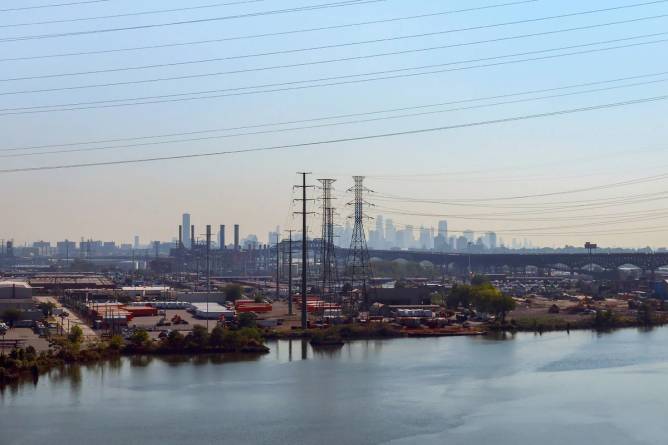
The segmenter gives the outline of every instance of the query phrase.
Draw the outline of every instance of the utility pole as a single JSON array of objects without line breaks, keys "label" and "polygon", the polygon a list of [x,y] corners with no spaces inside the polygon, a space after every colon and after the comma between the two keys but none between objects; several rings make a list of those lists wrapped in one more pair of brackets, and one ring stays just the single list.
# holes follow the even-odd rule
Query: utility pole
[{"label": "utility pole", "polygon": [[302,185],[295,186],[298,188],[302,188],[302,198],[297,200],[302,200],[302,212],[295,212],[302,214],[302,263],[301,298],[301,325],[302,329],[306,329],[308,325],[307,320],[307,298],[306,294],[307,290],[307,259],[308,261],[307,249],[307,188],[312,186],[306,186],[306,175],[311,174],[308,172],[299,172],[298,174],[302,175]]},{"label": "utility pole", "polygon": [[372,192],[363,185],[364,176],[353,176],[354,186],[348,190],[354,192],[354,200],[347,204],[354,206],[354,225],[348,257],[346,262],[351,271],[351,287],[361,286],[363,295],[363,310],[368,310],[368,297],[367,284],[370,278],[369,263],[369,259],[363,222],[366,216],[364,214],[364,205],[370,205],[363,199],[364,192]]},{"label": "utility pole", "polygon": [[209,306],[208,306],[211,287],[210,289],[210,266],[209,257],[211,241],[211,225],[206,225],[206,260],[207,292],[206,303],[207,317],[206,321],[207,333],[209,326],[209,316],[208,312]]},{"label": "utility pole", "polygon": [[338,283],[338,268],[335,254],[334,239],[334,224],[333,220],[334,214],[334,209],[332,206],[332,194],[334,179],[317,179],[321,183],[322,191],[322,221],[320,261],[321,269],[320,277],[321,281],[321,289],[323,296],[326,296],[326,301],[332,303],[332,297],[336,296],[336,291]]},{"label": "utility pole", "polygon": [[292,302],[292,234],[293,230],[288,230],[289,235],[288,250],[288,294],[287,292],[288,298],[288,315],[293,315]]},{"label": "utility pole", "polygon": [[280,288],[279,284],[280,272],[279,251],[280,245],[280,237],[279,233],[276,233],[276,299],[278,300],[280,296]]}]

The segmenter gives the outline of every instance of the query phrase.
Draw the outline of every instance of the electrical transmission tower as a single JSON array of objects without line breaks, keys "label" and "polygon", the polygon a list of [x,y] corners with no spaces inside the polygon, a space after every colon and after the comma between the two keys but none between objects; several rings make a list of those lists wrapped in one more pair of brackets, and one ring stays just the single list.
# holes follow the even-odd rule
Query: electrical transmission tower
[{"label": "electrical transmission tower", "polygon": [[372,192],[363,186],[364,176],[353,176],[355,185],[348,191],[354,191],[354,200],[348,204],[354,206],[354,224],[352,234],[351,243],[347,258],[346,265],[350,272],[351,287],[360,289],[363,293],[363,309],[368,310],[368,297],[367,286],[370,276],[369,256],[367,248],[364,226],[364,205],[370,205],[364,199],[364,192]]},{"label": "electrical transmission tower", "polygon": [[332,186],[336,179],[318,179],[322,187],[322,226],[320,259],[321,269],[320,277],[322,293],[325,300],[331,303],[336,294],[338,283],[338,270],[335,252],[334,239],[334,208],[332,205]]}]

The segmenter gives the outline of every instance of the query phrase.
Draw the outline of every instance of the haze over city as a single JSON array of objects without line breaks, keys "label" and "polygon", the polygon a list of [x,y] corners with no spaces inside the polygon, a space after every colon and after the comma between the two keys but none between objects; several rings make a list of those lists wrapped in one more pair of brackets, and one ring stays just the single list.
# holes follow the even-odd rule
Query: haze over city
[{"label": "haze over city", "polygon": [[3,0],[0,7],[0,445],[144,444],[480,445],[652,445],[665,443],[668,360],[668,133],[668,0]]},{"label": "haze over city", "polygon": [[[6,28],[2,47],[7,70],[2,80],[4,106],[1,121],[4,149],[50,145],[46,148],[2,152],[2,169],[117,161],[291,144],[462,124],[607,104],[664,95],[666,59],[655,56],[665,45],[660,35],[665,28],[664,4],[532,1],[487,8],[491,3],[424,2],[387,1],[246,18],[54,38],[9,39],[69,31],[70,22]],[[275,226],[290,227],[289,208],[296,170],[313,171],[313,177],[334,177],[341,225],[349,214],[351,175],[366,175],[376,212],[405,225],[436,227],[438,219],[448,219],[452,231],[494,231],[506,240],[526,237],[538,246],[580,245],[591,238],[606,246],[662,247],[664,232],[657,224],[666,181],[662,177],[622,186],[610,184],[661,174],[668,163],[662,141],[666,139],[665,102],[659,101],[563,115],[425,133],[280,150],[135,164],[0,174],[4,206],[22,218],[4,219],[1,232],[19,245],[29,241],[89,238],[130,242],[135,234],[146,240],[171,240],[182,211],[192,212],[195,224],[240,223],[245,233],[265,234]],[[188,93],[230,89],[225,97],[104,108],[99,104],[72,111],[54,111],[44,106]],[[50,8],[6,13],[10,23],[69,20],[73,10]],[[271,10],[269,2],[254,2],[225,8],[187,11],[188,20]],[[128,2],[115,1],[77,6],[81,16],[104,16],[127,12]],[[295,121],[302,123],[83,145],[72,144]],[[387,71],[390,79],[340,84],[345,78],[330,82],[306,80]],[[258,34],[270,36],[98,54],[98,51],[224,39]],[[279,88],[255,86],[300,81],[298,89],[237,95],[238,88],[253,86],[252,92]],[[100,28],[131,27],[147,23],[147,16],[121,17]],[[303,122],[317,118],[439,104],[451,104],[361,116]],[[274,33],[371,21],[378,23],[280,35]],[[584,201],[590,205],[538,215],[530,209],[547,210]],[[343,125],[321,125],[409,114],[420,115]],[[171,22],[174,16],[165,13],[150,17],[153,22]],[[96,52],[87,55],[40,58],[72,52]],[[525,194],[550,196],[494,201]],[[178,2],[160,2],[160,8],[180,7]],[[438,13],[478,7],[484,8],[466,12]],[[438,15],[383,22],[422,14]],[[543,92],[506,97],[500,96],[531,91]],[[311,128],[278,132],[272,130],[297,127]]]}]

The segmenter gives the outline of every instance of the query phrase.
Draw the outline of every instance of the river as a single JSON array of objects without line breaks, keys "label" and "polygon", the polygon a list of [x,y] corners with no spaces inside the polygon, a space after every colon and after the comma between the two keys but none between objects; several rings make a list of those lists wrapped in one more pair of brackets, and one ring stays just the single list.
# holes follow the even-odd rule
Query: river
[{"label": "river", "polygon": [[572,444],[639,445],[668,443],[668,327],[649,330],[626,329],[604,334],[586,331],[480,337],[400,339],[352,342],[335,351],[317,351],[301,341],[270,342],[271,353],[257,358],[203,357],[192,359],[124,358],[112,363],[56,371],[41,377],[37,383],[5,388],[0,397],[0,445],[131,444],[353,444],[493,444],[498,445]]}]

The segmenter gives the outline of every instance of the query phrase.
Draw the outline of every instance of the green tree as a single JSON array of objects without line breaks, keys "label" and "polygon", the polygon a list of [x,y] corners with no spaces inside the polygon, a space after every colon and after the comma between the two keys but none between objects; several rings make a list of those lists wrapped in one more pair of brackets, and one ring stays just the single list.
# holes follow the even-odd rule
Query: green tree
[{"label": "green tree", "polygon": [[446,298],[446,303],[447,307],[451,309],[455,309],[460,306],[464,308],[468,308],[470,306],[472,298],[471,286],[465,285],[454,285],[450,292]]},{"label": "green tree", "polygon": [[132,345],[136,347],[141,347],[147,344],[150,340],[150,336],[148,332],[144,329],[136,329],[132,334],[129,339]]},{"label": "green tree", "polygon": [[471,286],[480,286],[488,284],[490,284],[489,280],[486,276],[482,275],[477,275],[477,274],[472,277],[471,282]]},{"label": "green tree", "polygon": [[189,342],[190,346],[196,349],[205,349],[209,342],[209,335],[208,331],[206,327],[201,325],[194,325],[192,333],[189,336]]},{"label": "green tree", "polygon": [[81,342],[83,338],[83,330],[77,325],[73,325],[70,330],[70,332],[68,336],[68,340],[72,343],[77,343],[77,344]]},{"label": "green tree", "polygon": [[238,317],[238,326],[241,328],[246,328],[244,327],[252,328],[256,326],[256,315],[253,313],[247,312],[243,312],[245,313],[241,313]]},{"label": "green tree", "polygon": [[224,292],[226,300],[233,302],[241,298],[243,294],[241,286],[236,284],[229,284],[224,288]]},{"label": "green tree", "polygon": [[211,347],[218,348],[224,345],[225,334],[225,330],[220,326],[215,326],[212,330],[209,336],[209,343]]},{"label": "green tree", "polygon": [[13,327],[16,321],[20,320],[22,313],[19,309],[13,308],[9,308],[2,312],[2,319],[10,325],[10,327]]},{"label": "green tree", "polygon": [[168,335],[165,341],[166,346],[170,349],[175,350],[182,348],[184,341],[184,337],[181,333],[176,330],[172,330]]},{"label": "green tree", "polygon": [[109,342],[109,348],[116,350],[120,350],[123,346],[124,345],[124,341],[122,337],[118,335],[113,335],[115,336],[112,336]]},{"label": "green tree", "polygon": [[444,303],[444,299],[442,294],[438,292],[432,292],[430,295],[430,303],[433,305],[441,305]]},{"label": "green tree", "polygon": [[47,301],[49,302],[43,302],[39,303],[38,308],[41,310],[45,317],[52,315],[53,311],[53,310],[56,306],[53,302]]}]

